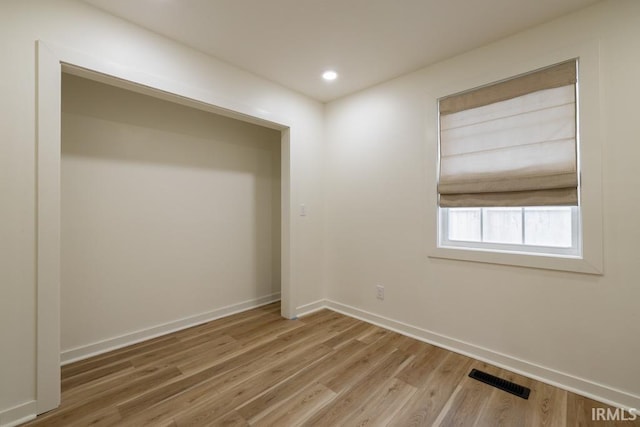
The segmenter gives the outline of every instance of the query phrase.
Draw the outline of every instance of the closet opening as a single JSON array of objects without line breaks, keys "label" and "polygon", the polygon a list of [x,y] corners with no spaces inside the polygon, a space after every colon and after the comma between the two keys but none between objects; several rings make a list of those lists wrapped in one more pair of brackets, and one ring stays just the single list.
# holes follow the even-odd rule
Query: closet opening
[{"label": "closet opening", "polygon": [[[256,107],[236,103],[207,89],[171,80],[40,40],[37,44],[36,179],[37,230],[36,243],[36,412],[40,414],[60,406],[60,367],[62,364],[279,299],[282,317],[295,317],[291,251],[291,129],[289,119]],[[143,95],[150,106],[132,116],[126,112],[136,103],[132,98]],[[81,103],[90,85],[102,93],[84,108]],[[63,89],[71,80],[77,86],[70,99],[66,93],[63,110]],[[215,138],[202,134],[215,123],[221,125]],[[108,145],[108,130],[117,129],[117,138]],[[166,114],[164,119],[152,119],[159,110]],[[125,105],[114,103],[112,98],[126,99]],[[61,278],[72,286],[61,288]],[[245,209],[233,211],[232,205]]]},{"label": "closet opening", "polygon": [[161,99],[67,73],[62,73],[61,140],[61,360],[63,364],[252,307],[280,300],[280,206],[281,168],[280,131]]}]

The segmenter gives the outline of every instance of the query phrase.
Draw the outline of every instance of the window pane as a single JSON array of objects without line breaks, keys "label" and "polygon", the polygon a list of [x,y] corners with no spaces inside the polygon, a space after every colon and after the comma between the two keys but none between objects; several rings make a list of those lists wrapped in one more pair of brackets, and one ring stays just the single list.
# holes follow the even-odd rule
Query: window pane
[{"label": "window pane", "polygon": [[448,232],[448,239],[458,241],[475,241],[479,242],[481,239],[481,208],[450,208],[448,211],[448,223],[449,227]]},{"label": "window pane", "polygon": [[572,207],[529,207],[525,209],[525,243],[531,245],[558,247],[572,247]]},{"label": "window pane", "polygon": [[483,241],[493,243],[518,244],[522,243],[522,208],[483,208]]}]

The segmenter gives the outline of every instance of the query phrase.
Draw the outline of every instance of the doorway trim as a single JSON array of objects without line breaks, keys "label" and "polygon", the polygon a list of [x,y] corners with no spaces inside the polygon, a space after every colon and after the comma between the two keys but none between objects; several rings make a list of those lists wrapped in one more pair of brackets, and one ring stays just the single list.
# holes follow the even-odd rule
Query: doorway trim
[{"label": "doorway trim", "polygon": [[220,97],[210,91],[167,79],[48,42],[37,41],[36,84],[36,316],[36,406],[38,415],[60,406],[60,331],[60,174],[61,150],[61,73],[65,72],[191,107],[281,131],[281,315],[287,318],[295,317],[292,283],[292,262],[291,251],[292,231],[290,131],[292,126],[290,120],[268,111],[237,103]]}]

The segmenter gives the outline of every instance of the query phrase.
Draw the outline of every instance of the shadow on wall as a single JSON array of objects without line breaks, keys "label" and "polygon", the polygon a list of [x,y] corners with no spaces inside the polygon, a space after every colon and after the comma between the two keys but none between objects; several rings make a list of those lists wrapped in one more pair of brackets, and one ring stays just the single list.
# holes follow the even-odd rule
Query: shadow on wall
[{"label": "shadow on wall", "polygon": [[[247,150],[261,150],[271,155],[280,148],[280,131],[271,129],[192,108],[64,73],[62,83],[64,96],[62,103],[63,114],[69,118],[76,116],[94,119],[94,125],[111,126],[118,128],[118,134],[109,136],[108,142],[101,138],[76,140],[67,138],[63,141],[63,150],[68,155],[111,158],[121,161],[154,162],[180,166],[255,172],[242,156],[243,148]],[[280,160],[278,155],[278,173]]]}]

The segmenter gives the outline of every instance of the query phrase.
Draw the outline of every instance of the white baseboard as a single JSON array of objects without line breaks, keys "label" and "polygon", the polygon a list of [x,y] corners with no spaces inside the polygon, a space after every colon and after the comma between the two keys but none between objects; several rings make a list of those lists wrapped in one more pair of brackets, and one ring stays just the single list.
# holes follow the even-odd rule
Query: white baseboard
[{"label": "white baseboard", "polygon": [[327,308],[326,302],[327,301],[323,299],[297,307],[295,311],[297,317],[299,317],[310,314],[316,311]]},{"label": "white baseboard", "polygon": [[[640,408],[640,397],[624,391],[553,369],[440,334],[334,301],[323,299],[296,308],[296,316],[302,316],[326,308],[394,331],[402,334],[467,356],[592,399],[606,404],[625,409]],[[61,356],[62,363],[66,364],[108,351],[213,320],[274,302],[280,300],[280,293],[267,296],[220,308],[212,311],[121,336],[63,352]],[[23,405],[0,412],[0,427],[13,426],[26,421],[35,413],[35,402],[29,402]]]},{"label": "white baseboard", "polygon": [[552,369],[472,344],[439,334],[401,322],[381,316],[344,304],[329,300],[324,300],[324,307],[335,311],[394,331],[399,333],[476,359],[522,375],[592,399],[613,406],[625,409],[635,408],[640,409],[640,397],[614,388]]},{"label": "white baseboard", "polygon": [[61,354],[61,364],[64,365],[88,358],[103,353],[177,331],[211,321],[226,316],[255,308],[264,305],[279,301],[281,297],[280,293],[273,294],[238,303],[215,309],[208,312],[169,322],[164,324],[86,345],[63,351]]},{"label": "white baseboard", "polygon": [[36,401],[30,401],[5,410],[0,410],[0,427],[13,427],[28,422],[36,417],[37,408]]}]

